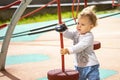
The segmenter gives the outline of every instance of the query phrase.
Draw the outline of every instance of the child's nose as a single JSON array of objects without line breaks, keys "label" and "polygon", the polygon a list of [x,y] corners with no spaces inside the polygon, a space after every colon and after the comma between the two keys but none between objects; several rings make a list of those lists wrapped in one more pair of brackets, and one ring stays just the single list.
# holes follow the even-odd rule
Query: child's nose
[{"label": "child's nose", "polygon": [[79,29],[81,26],[79,23],[78,25]]}]

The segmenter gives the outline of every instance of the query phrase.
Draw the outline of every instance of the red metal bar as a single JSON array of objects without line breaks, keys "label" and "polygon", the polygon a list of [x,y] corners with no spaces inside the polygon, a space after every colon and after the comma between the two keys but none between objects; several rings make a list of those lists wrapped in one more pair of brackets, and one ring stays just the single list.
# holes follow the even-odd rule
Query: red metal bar
[{"label": "red metal bar", "polygon": [[120,4],[114,4],[114,6],[120,6]]},{"label": "red metal bar", "polygon": [[54,0],[50,2],[42,7],[39,8],[25,15],[20,18],[20,20],[33,14],[41,10],[51,4],[57,1],[58,0]]},{"label": "red metal bar", "polygon": [[84,7],[87,7],[87,0],[84,0]]},{"label": "red metal bar", "polygon": [[[59,25],[60,24],[62,24],[61,12],[60,1],[61,0],[57,0],[58,8],[57,6],[58,10],[57,8],[58,12]],[[62,65],[62,70],[64,73],[65,69],[65,67],[64,64],[65,66],[64,55],[61,55]],[[61,48],[64,48],[63,35],[64,34],[60,33],[60,40]]]},{"label": "red metal bar", "polygon": [[113,8],[115,6],[120,6],[119,2],[118,4],[116,4],[114,2],[114,0],[112,0],[112,4]]},{"label": "red metal bar", "polygon": [[[20,18],[20,20],[29,16],[37,12],[42,9],[55,2],[57,2],[57,0],[54,0],[50,2],[42,7],[39,8],[25,15]],[[8,8],[16,4],[18,4],[22,1],[20,0],[18,0],[10,4],[5,7],[0,7],[0,9],[7,8]],[[4,25],[0,25],[0,29],[1,29],[7,26],[7,24],[2,24]]]},{"label": "red metal bar", "polygon": [[76,1],[77,0],[73,0],[72,5],[72,16],[76,23],[74,12],[74,4]]},{"label": "red metal bar", "polygon": [[112,6],[116,5],[114,4],[114,0],[112,0]]},{"label": "red metal bar", "polygon": [[1,7],[0,6],[0,10],[7,9],[13,6],[14,5],[20,4],[21,2],[21,0],[18,0],[14,2],[5,6]]},{"label": "red metal bar", "polygon": [[8,25],[6,24],[2,24],[1,26],[0,24],[0,29],[2,29],[6,27]]},{"label": "red metal bar", "polygon": [[72,16],[76,24],[76,20],[78,15],[79,10],[80,0],[78,0],[78,4],[76,8],[76,15],[73,14],[75,14],[74,9],[74,5],[75,7],[74,3],[75,5],[76,0],[73,0],[72,5]]},{"label": "red metal bar", "polygon": [[80,0],[78,0],[78,3],[76,11],[76,18],[77,18],[79,10],[80,2]]}]

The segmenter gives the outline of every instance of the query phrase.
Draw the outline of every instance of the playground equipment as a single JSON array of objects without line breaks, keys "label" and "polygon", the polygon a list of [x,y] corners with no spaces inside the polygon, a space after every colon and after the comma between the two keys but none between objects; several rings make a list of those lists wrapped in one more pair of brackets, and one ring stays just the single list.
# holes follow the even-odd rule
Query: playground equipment
[{"label": "playground equipment", "polygon": [[78,4],[76,10],[76,14],[75,16],[74,9],[74,4],[76,1],[77,0],[73,0],[72,9],[72,16],[76,24],[76,21],[79,9],[80,1],[81,0],[78,0]]},{"label": "playground equipment", "polygon": [[0,7],[0,11],[1,10],[7,9],[13,6],[14,5],[20,4],[21,2],[21,0],[16,0],[18,1],[15,1],[12,3],[2,7]]},{"label": "playground equipment", "polygon": [[[22,20],[24,18],[28,17],[29,16],[39,11],[40,10],[57,1],[56,0],[54,0],[50,2],[49,3],[21,17],[19,20]],[[19,0],[10,4],[10,5],[6,5],[10,7],[7,7],[5,6],[0,9],[7,9],[16,4],[15,3],[18,3],[18,1],[20,2]],[[3,24],[3,25],[0,25],[0,29],[6,27],[8,24]],[[4,25],[4,26],[3,26]]]},{"label": "playground equipment", "polygon": [[[55,26],[59,23],[55,23],[55,24],[45,26],[35,29],[31,30],[18,33],[12,34],[12,38],[23,36],[28,35],[38,34],[39,33],[46,32],[54,30],[54,28],[49,29],[45,30],[43,30],[41,29],[48,28],[54,26]],[[20,20],[29,16],[33,14],[46,7],[51,4],[55,3],[57,0],[53,0],[51,1],[47,4],[29,13],[21,17],[20,17],[19,21]],[[7,9],[13,6],[14,5],[21,3],[21,0],[18,0],[8,5],[1,7],[0,8],[1,9]],[[73,19],[65,21],[66,22],[68,22],[76,18],[77,14],[75,16],[74,11],[74,4],[76,1],[77,0],[73,0],[73,1],[72,9]],[[120,13],[117,13],[113,14],[107,15],[100,17],[98,18],[100,19],[104,18],[115,15],[120,14]],[[4,23],[6,24],[2,24],[0,27],[0,29],[2,29],[8,25],[9,24]],[[76,13],[78,13],[79,5],[80,1],[78,0],[78,7],[77,5]],[[0,36],[1,41],[2,40],[5,39],[5,36]],[[87,0],[84,0],[84,1],[85,4],[83,5],[87,6]],[[31,33],[26,33],[29,32]],[[24,33],[26,34],[23,34]]]},{"label": "playground equipment", "polygon": [[[10,23],[8,26],[8,31],[7,29],[6,37],[4,37],[4,41],[3,42],[1,51],[0,56],[0,61],[1,59],[0,66],[0,70],[4,70],[5,66],[5,64],[6,56],[10,40],[12,36],[13,31],[14,31],[15,26],[19,20],[20,20],[28,16],[33,14],[38,11],[46,7],[50,4],[55,3],[53,2],[57,2],[58,8],[57,6],[58,10],[58,14],[59,22],[58,20],[59,25],[63,23],[62,20],[61,13],[60,0],[54,0],[50,2],[44,6],[35,10],[30,13],[26,15],[21,17],[21,16],[25,10],[28,4],[31,4],[29,3],[33,0],[22,0],[22,1],[20,5],[14,14]],[[59,69],[51,70],[47,73],[48,75],[48,79],[51,80],[77,80],[78,78],[78,72],[74,70],[69,69],[65,69],[64,55],[62,55],[61,58],[62,62],[61,60],[62,64],[61,62],[62,66],[62,69]],[[94,50],[99,49],[101,46],[100,42],[96,41],[94,43]],[[60,33],[60,40],[61,46],[59,47],[64,48],[63,35],[64,34]],[[45,32],[49,31],[54,30],[53,28],[45,31],[41,31],[35,32],[28,34],[26,32],[28,31],[25,31],[26,35],[35,34],[43,32]],[[30,32],[38,30],[52,26],[56,26],[58,24],[51,24],[53,25],[49,25],[38,29],[30,30]],[[18,37],[20,36],[24,36],[24,35],[17,35],[23,33],[25,32],[20,32],[20,33],[13,34],[13,35],[17,37],[18,36]],[[86,4],[85,2],[85,6],[87,6],[87,0],[85,0]],[[4,24],[4,25],[1,26],[3,27],[7,25],[8,24]]]},{"label": "playground equipment", "polygon": [[120,6],[120,0],[118,0],[118,3],[115,3],[115,0],[112,0],[112,4],[113,8],[115,6]]},{"label": "playground equipment", "polygon": [[2,29],[8,25],[6,24],[2,24],[0,27],[0,29]]},{"label": "playground equipment", "polygon": [[[16,0],[18,1],[15,1],[12,3],[5,6],[0,7],[0,10],[4,10],[9,8],[13,6],[14,5],[20,4],[21,2],[21,0]],[[1,29],[7,26],[8,24],[5,23],[5,24],[0,25],[0,29]]]},{"label": "playground equipment", "polygon": [[[15,26],[19,20],[21,16],[25,10],[28,4],[31,4],[29,3],[33,0],[22,0],[22,1],[19,7],[14,14],[10,23],[8,27],[8,28],[5,39],[4,40],[2,46],[0,57],[1,60],[0,65],[0,70],[4,70],[5,68],[6,55],[8,50],[8,48],[12,34],[14,30]],[[60,0],[53,0],[53,2],[56,1],[58,5],[58,12],[59,24],[63,24],[62,23],[61,13]],[[61,56],[62,64],[62,72],[66,73],[65,72],[64,61],[64,55]],[[63,40],[63,36],[61,32],[60,34],[61,48],[64,48]],[[76,80],[78,79],[78,72],[77,71],[73,71],[76,73],[72,73],[76,75],[77,79]],[[48,75],[48,79],[50,76],[51,75]],[[58,80],[57,78],[56,80]]]},{"label": "playground equipment", "polygon": [[[57,69],[48,71],[47,76],[48,74],[48,80],[78,80],[79,76],[79,73],[75,70],[65,70],[65,66],[64,55],[61,55],[61,61],[62,59],[61,63],[62,61],[61,65],[62,63],[62,69]],[[59,24],[62,24],[61,9],[60,4],[60,0],[57,0],[57,2],[58,8],[57,6],[58,10],[58,14]],[[64,48],[63,35],[64,34],[60,33],[60,42],[61,46],[59,47]]]},{"label": "playground equipment", "polygon": [[5,65],[6,57],[8,49],[8,48],[12,34],[14,30],[15,26],[23,13],[25,10],[28,4],[31,4],[29,3],[33,0],[22,0],[21,4],[20,5],[17,9],[13,16],[9,25],[8,24],[8,29],[6,33],[6,36],[3,42],[0,54],[0,62],[1,60],[0,65],[0,70],[5,70]]},{"label": "playground equipment", "polygon": [[[55,30],[54,27],[55,26],[59,25],[57,24],[59,23],[54,23],[56,24],[52,24],[45,26],[43,26],[39,28],[34,29],[21,32],[13,34],[12,33],[12,38],[14,38],[28,35],[32,35],[41,33]],[[76,15],[75,13],[74,4],[76,1],[76,0],[73,0],[72,7],[72,13],[73,19],[68,20],[64,21],[65,23],[73,20],[76,22],[70,25],[67,26],[75,25],[76,24],[77,14],[78,16],[79,6],[80,0],[77,0],[77,2],[78,3],[77,6],[76,11]],[[41,10],[51,4],[55,3],[56,1],[57,0],[52,0],[54,1],[51,1],[45,5],[39,8],[34,10],[35,11],[32,11],[27,14],[22,16],[19,20],[23,20],[22,19],[27,17]],[[14,5],[15,5],[21,2],[22,1],[18,0],[8,5],[1,7],[1,9],[7,9]],[[100,19],[112,16],[119,14],[120,14],[120,12],[112,14],[111,14],[99,17],[99,19]],[[2,29],[6,27],[7,27],[8,24],[6,23],[1,25],[0,24],[0,29]],[[5,37],[6,36],[0,36],[0,40],[3,40]],[[85,4],[83,5],[87,6],[87,0],[84,0],[84,1]],[[46,30],[41,30],[43,29],[48,29]]]}]

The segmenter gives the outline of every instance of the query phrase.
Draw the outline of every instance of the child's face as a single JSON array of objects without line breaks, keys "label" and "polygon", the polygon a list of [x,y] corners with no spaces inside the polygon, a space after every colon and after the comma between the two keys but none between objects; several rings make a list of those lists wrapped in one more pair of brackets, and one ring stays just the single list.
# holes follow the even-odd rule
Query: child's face
[{"label": "child's face", "polygon": [[88,32],[92,29],[93,26],[91,22],[88,17],[80,17],[78,20],[78,22],[77,27],[76,27],[78,31],[80,34],[84,34]]}]

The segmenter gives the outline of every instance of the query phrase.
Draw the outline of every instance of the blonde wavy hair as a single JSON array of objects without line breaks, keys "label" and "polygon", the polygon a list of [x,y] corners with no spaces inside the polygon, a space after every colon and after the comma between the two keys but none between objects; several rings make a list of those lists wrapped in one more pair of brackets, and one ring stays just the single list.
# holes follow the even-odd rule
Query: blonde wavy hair
[{"label": "blonde wavy hair", "polygon": [[78,18],[84,17],[88,17],[91,22],[93,25],[94,28],[97,24],[97,17],[94,11],[93,11],[95,8],[95,6],[89,6],[85,8],[79,13]]}]

